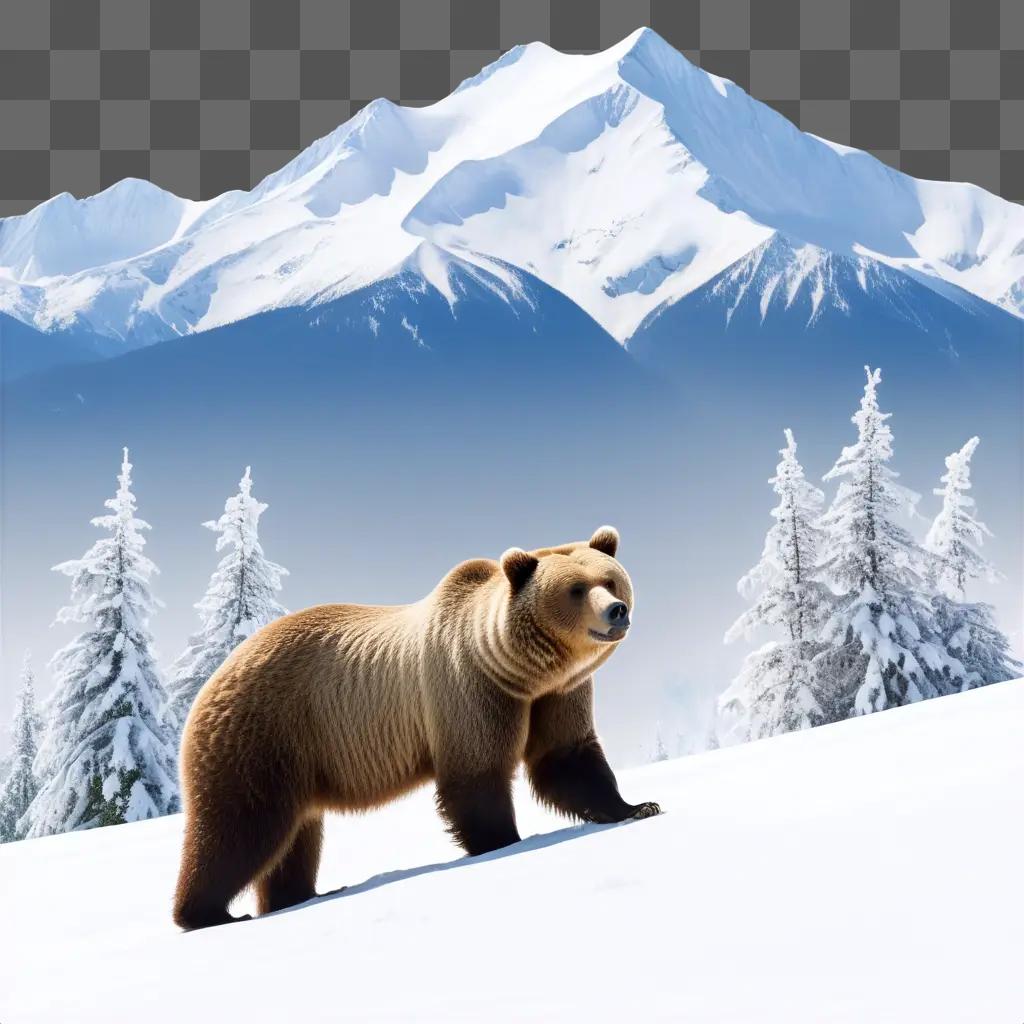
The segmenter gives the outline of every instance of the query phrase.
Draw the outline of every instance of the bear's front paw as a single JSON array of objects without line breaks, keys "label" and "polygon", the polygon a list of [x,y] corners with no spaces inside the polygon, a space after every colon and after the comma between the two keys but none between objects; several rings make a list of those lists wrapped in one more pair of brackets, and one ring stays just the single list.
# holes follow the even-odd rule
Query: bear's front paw
[{"label": "bear's front paw", "polygon": [[653,802],[643,802],[633,807],[629,816],[629,820],[639,820],[655,816],[662,813],[659,803]]}]

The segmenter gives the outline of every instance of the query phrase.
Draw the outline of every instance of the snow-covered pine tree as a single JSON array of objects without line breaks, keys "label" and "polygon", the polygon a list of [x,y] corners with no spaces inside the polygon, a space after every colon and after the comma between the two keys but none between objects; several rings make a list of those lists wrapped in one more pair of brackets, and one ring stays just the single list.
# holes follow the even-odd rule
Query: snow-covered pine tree
[{"label": "snow-covered pine tree", "polygon": [[115,496],[104,503],[111,513],[94,518],[91,523],[111,534],[96,542],[82,558],[57,565],[53,569],[71,578],[71,603],[58,612],[58,622],[85,622],[86,629],[51,659],[57,679],[56,693],[49,703],[51,719],[35,763],[36,772],[46,780],[23,820],[29,837],[155,817],[175,811],[179,806],[173,747],[159,714],[166,697],[155,662],[148,622],[155,605],[148,582],[157,569],[143,553],[147,523],[135,517],[136,501],[131,489],[131,465],[125,448]]},{"label": "snow-covered pine tree", "polygon": [[22,827],[18,824],[39,791],[39,782],[33,767],[43,726],[35,702],[34,681],[29,655],[26,651],[11,733],[12,746],[9,772],[0,789],[0,842],[9,842],[22,838]]},{"label": "snow-covered pine tree", "polygon": [[654,749],[650,757],[651,763],[665,761],[669,759],[669,755],[664,743],[662,731],[660,724],[656,727],[655,744]]},{"label": "snow-covered pine tree", "polygon": [[859,431],[856,443],[845,448],[825,479],[840,481],[836,496],[821,522],[825,532],[822,565],[823,576],[838,596],[835,607],[821,634],[829,647],[814,660],[821,685],[818,697],[829,720],[876,711],[956,690],[965,669],[945,648],[932,609],[928,580],[931,557],[895,519],[902,513],[912,515],[920,497],[897,483],[898,474],[888,466],[893,453],[889,414],[880,412],[876,395],[882,372],[865,367],[867,379],[860,407],[851,419]]},{"label": "snow-covered pine tree", "polygon": [[40,703],[35,695],[35,675],[32,665],[32,651],[26,650],[23,655],[22,667],[19,684],[19,696],[16,711],[25,703],[25,709],[29,726],[37,749],[42,739],[44,728],[44,721]]},{"label": "snow-covered pine tree", "polygon": [[933,521],[926,538],[925,547],[936,556],[933,575],[937,588],[952,597],[964,599],[967,584],[974,579],[983,578],[993,583],[998,577],[995,569],[979,552],[986,536],[991,536],[989,529],[974,516],[975,499],[966,493],[971,489],[970,470],[971,459],[980,442],[976,435],[968,440],[960,450],[945,457],[946,473],[940,479],[943,486],[934,489],[933,493],[943,499],[942,508]]},{"label": "snow-covered pine tree", "polygon": [[166,719],[179,735],[189,710],[200,688],[237,645],[272,620],[286,613],[275,597],[288,570],[266,558],[258,538],[258,519],[269,506],[252,496],[251,467],[246,467],[238,492],[227,500],[221,518],[202,524],[218,534],[216,550],[231,548],[212,574],[205,596],[196,606],[200,614],[202,629],[190,638],[185,649],[172,666]]},{"label": "snow-covered pine tree", "polygon": [[964,666],[966,673],[961,684],[964,689],[1011,679],[1020,674],[1022,667],[1011,655],[1009,640],[995,624],[992,606],[984,603],[966,601],[966,587],[974,580],[996,581],[1000,576],[979,550],[990,531],[975,515],[976,502],[967,492],[971,489],[970,462],[979,442],[979,437],[972,437],[960,450],[945,457],[946,474],[941,477],[942,486],[933,491],[944,501],[926,537],[925,546],[935,557],[932,580],[934,585],[933,607],[946,647]]},{"label": "snow-covered pine tree", "polygon": [[770,512],[775,521],[768,532],[760,562],[737,583],[741,595],[755,603],[726,632],[727,643],[765,627],[781,632],[781,639],[771,641],[747,656],[736,679],[721,697],[719,708],[737,718],[735,730],[743,739],[762,737],[819,724],[827,719],[816,697],[811,661],[821,648],[816,639],[820,627],[828,613],[831,594],[816,577],[821,534],[817,523],[824,504],[823,492],[808,482],[796,455],[797,447],[792,431],[785,429],[786,446],[780,450],[781,459],[771,483],[780,503]]}]

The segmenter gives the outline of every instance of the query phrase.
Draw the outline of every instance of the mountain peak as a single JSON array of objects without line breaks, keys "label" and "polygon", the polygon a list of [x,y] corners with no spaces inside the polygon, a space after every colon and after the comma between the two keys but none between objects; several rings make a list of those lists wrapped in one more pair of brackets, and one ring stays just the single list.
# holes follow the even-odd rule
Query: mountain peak
[{"label": "mountain peak", "polygon": [[723,305],[726,325],[739,315],[763,325],[772,315],[789,315],[807,329],[829,313],[848,318],[869,303],[876,309],[883,309],[889,318],[917,327],[922,327],[919,294],[922,286],[959,305],[971,297],[950,286],[931,287],[918,275],[905,273],[862,252],[838,253],[776,232],[741,259],[725,270],[693,298],[706,302],[716,302]]},{"label": "mountain peak", "polygon": [[401,265],[400,274],[411,274],[442,295],[453,310],[469,284],[481,287],[509,305],[521,301],[530,301],[522,279],[516,272],[501,262],[475,253],[465,252],[457,254],[426,239],[419,244],[410,256]]},{"label": "mountain peak", "polygon": [[717,78],[695,65],[654,30],[648,27],[642,27],[635,30],[618,44],[605,52],[619,63],[630,60],[643,64],[651,71],[671,72],[676,73],[688,69],[694,73]]},{"label": "mountain peak", "polygon": [[143,179],[127,178],[94,195],[79,199],[66,192],[60,193],[23,215],[0,220],[0,268],[5,268],[12,278],[26,281],[71,275],[86,269],[133,258],[169,241],[176,235],[188,210],[196,204],[178,197]]}]

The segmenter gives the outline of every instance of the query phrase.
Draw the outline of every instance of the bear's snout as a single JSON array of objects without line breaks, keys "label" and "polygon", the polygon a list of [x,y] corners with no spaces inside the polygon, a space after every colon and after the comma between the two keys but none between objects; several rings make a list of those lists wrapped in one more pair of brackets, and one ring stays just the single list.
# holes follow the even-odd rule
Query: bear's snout
[{"label": "bear's snout", "polygon": [[[624,638],[630,625],[629,606],[621,600],[613,598],[602,605],[593,609],[596,614],[596,621],[592,618],[589,634],[592,639],[601,642],[616,642]],[[604,589],[600,588],[596,593],[610,596]]]},{"label": "bear's snout", "polygon": [[628,628],[630,623],[628,608],[624,602],[620,601],[616,601],[609,605],[605,612],[605,618],[609,625],[624,630]]}]

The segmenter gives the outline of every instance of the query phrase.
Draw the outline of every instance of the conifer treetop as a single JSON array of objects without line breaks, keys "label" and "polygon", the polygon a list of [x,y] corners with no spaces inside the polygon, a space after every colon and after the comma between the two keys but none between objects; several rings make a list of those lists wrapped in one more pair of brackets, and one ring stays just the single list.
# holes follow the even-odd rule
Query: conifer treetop
[{"label": "conifer treetop", "polygon": [[986,537],[992,537],[991,531],[974,513],[975,499],[967,493],[971,489],[970,464],[981,439],[974,435],[958,450],[945,457],[946,473],[940,478],[943,486],[934,489],[933,493],[943,499],[942,507],[929,529],[924,546],[937,557],[936,586],[949,596],[964,599],[967,584],[976,578],[994,582],[1001,577],[979,551]]},{"label": "conifer treetop", "polygon": [[243,559],[252,553],[254,545],[258,542],[258,520],[269,506],[252,496],[252,478],[250,466],[246,466],[245,472],[239,482],[239,489],[237,493],[226,500],[223,514],[215,520],[206,521],[202,525],[206,528],[219,533],[216,545],[217,552],[229,545],[235,546]]},{"label": "conifer treetop", "polygon": [[[880,367],[873,370],[868,366],[864,366],[867,379],[859,408],[850,419],[857,428],[858,437],[854,445],[844,446],[838,460],[822,479],[828,481],[849,476],[858,477],[861,473],[861,467],[867,463],[879,468],[884,481],[895,481],[899,474],[884,465],[893,455],[892,432],[887,422],[893,414],[880,411],[877,395],[877,387],[882,380]],[[913,498],[912,505],[920,498],[912,492],[901,490],[901,496]]]},{"label": "conifer treetop", "polygon": [[785,428],[786,446],[778,450],[781,457],[774,476],[768,480],[781,501],[770,513],[776,523],[768,530],[760,561],[738,581],[737,590],[746,600],[760,599],[727,630],[726,643],[751,635],[757,627],[767,625],[786,625],[794,640],[813,624],[804,620],[813,602],[811,592],[821,536],[816,522],[825,501],[821,490],[806,480],[803,468],[797,458],[797,445],[791,428]]},{"label": "conifer treetop", "polygon": [[930,560],[904,527],[897,522],[897,516],[915,519],[920,495],[898,483],[899,474],[888,465],[893,455],[893,435],[888,423],[892,414],[879,410],[877,388],[882,380],[881,370],[865,366],[866,382],[859,408],[851,418],[858,432],[856,443],[844,447],[835,464],[824,476],[825,481],[838,480],[839,484],[834,500],[820,522],[829,535],[829,547],[825,557],[825,566],[840,592],[868,587],[879,596],[892,587],[898,589],[918,583]]},{"label": "conifer treetop", "polygon": [[148,578],[160,572],[155,564],[141,552],[146,543],[142,531],[151,529],[149,522],[136,517],[136,499],[131,489],[131,464],[125,446],[115,495],[104,502],[110,513],[93,517],[90,521],[93,526],[107,531],[112,535],[98,540],[82,558],[62,562],[52,567],[53,571],[71,577],[72,603],[60,608],[55,619],[59,623],[86,621],[100,611],[119,611],[121,619],[133,614],[146,620],[153,610],[162,604],[149,593]]},{"label": "conifer treetop", "polygon": [[25,650],[23,658],[19,692],[16,700],[15,713],[12,729],[12,748],[15,756],[30,750],[34,758],[42,727],[42,723],[37,707],[34,684],[34,675],[31,665],[31,651]]}]

